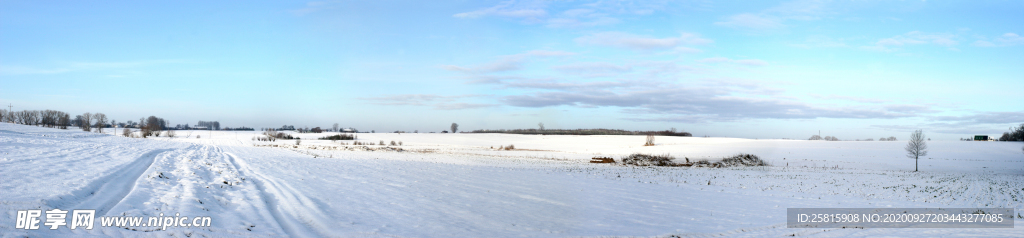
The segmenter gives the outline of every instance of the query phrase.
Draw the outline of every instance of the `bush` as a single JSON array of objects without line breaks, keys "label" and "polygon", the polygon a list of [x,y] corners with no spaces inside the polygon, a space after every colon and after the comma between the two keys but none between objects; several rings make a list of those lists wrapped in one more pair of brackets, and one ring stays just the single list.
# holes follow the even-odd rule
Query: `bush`
[{"label": "bush", "polygon": [[675,158],[668,155],[653,155],[637,153],[621,158],[622,164],[626,165],[643,166],[680,166],[672,162]]},{"label": "bush", "polygon": [[650,134],[646,136],[646,141],[644,145],[645,146],[652,146],[656,145],[654,143],[655,138],[653,134]]},{"label": "bush", "polygon": [[[771,166],[766,162],[762,160],[757,156],[749,154],[740,154],[735,156],[724,158],[720,161],[712,163],[707,160],[702,160],[690,163],[688,158],[686,163],[674,163],[675,158],[668,155],[654,155],[635,153],[621,159],[622,165],[645,166],[658,166],[677,167],[681,166],[688,167],[701,167],[722,168],[729,167],[752,166]],[[604,158],[598,158],[596,157],[591,160],[591,163],[604,163]]]},{"label": "bush", "polygon": [[131,137],[132,132],[131,131],[130,129],[126,128],[124,128],[122,132],[123,136],[127,137]]},{"label": "bush", "polygon": [[759,156],[748,154],[740,154],[732,157],[724,158],[722,161],[714,163],[721,165],[718,167],[725,167],[748,166],[769,166],[769,164],[758,157]]},{"label": "bush", "polygon": [[337,134],[339,135],[335,135],[318,138],[321,140],[355,140],[356,138],[356,136],[351,134]]},{"label": "bush", "polygon": [[176,134],[173,130],[169,130],[166,132],[166,136],[170,138],[174,138],[176,135]]}]

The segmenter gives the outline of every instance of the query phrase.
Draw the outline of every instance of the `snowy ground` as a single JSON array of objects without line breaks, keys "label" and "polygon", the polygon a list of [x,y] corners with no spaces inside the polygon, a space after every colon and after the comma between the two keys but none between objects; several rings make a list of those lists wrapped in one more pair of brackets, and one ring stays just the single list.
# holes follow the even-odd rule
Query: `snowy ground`
[{"label": "snowy ground", "polygon": [[[1007,229],[786,229],[786,208],[841,207],[1008,207],[1020,214],[1024,209],[1024,158],[1020,143],[941,141],[929,142],[929,156],[918,161],[922,172],[913,172],[915,162],[905,157],[902,148],[906,142],[844,142],[657,137],[657,146],[643,147],[642,136],[558,136],[478,134],[358,134],[360,142],[403,141],[400,147],[343,145],[314,139],[336,133],[294,134],[304,139],[299,146],[293,140],[253,141],[259,132],[178,132],[178,138],[134,139],[93,133],[0,123],[0,212],[0,233],[5,237],[70,235],[95,236],[256,237],[511,237],[624,236],[743,237],[786,236],[840,237],[855,236],[982,236],[1023,237],[1024,226]],[[156,216],[160,213],[212,217],[213,227],[191,228],[97,227],[92,230],[27,230],[13,229],[18,209],[96,209],[99,216]],[[634,152],[669,154],[684,159],[711,159],[739,153],[753,153],[773,163],[772,167],[720,169],[702,168],[641,168],[586,163],[593,156],[609,156],[617,158]],[[515,144],[516,151],[490,149]]]}]

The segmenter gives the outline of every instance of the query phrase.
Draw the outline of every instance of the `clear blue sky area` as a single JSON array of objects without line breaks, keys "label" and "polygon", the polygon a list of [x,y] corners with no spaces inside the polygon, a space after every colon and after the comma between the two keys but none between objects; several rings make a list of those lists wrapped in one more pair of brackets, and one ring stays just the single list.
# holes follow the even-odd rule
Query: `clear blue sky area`
[{"label": "clear blue sky area", "polygon": [[102,112],[119,122],[154,115],[178,124],[219,120],[223,126],[274,127],[328,127],[334,123],[367,131],[440,131],[456,121],[462,130],[532,128],[543,122],[547,128],[611,128],[633,130],[664,130],[672,127],[702,136],[805,139],[819,132],[846,140],[895,136],[904,140],[914,128],[934,139],[954,140],[978,134],[998,135],[1024,120],[1024,1],[397,1],[340,1],[312,2],[254,1],[66,1],[0,1],[0,102],[17,110],[57,109],[74,114]]}]

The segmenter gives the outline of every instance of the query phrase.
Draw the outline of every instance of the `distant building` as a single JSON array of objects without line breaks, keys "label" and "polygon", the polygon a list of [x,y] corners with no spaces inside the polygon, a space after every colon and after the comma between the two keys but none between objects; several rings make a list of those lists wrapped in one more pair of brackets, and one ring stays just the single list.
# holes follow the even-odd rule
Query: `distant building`
[{"label": "distant building", "polygon": [[193,130],[208,130],[208,128],[204,126],[195,126],[190,128]]},{"label": "distant building", "polygon": [[342,127],[341,132],[348,133],[358,133],[358,130],[357,130],[353,128],[343,128]]},{"label": "distant building", "polygon": [[985,135],[975,135],[974,137],[974,141],[988,141],[990,140],[989,136]]}]

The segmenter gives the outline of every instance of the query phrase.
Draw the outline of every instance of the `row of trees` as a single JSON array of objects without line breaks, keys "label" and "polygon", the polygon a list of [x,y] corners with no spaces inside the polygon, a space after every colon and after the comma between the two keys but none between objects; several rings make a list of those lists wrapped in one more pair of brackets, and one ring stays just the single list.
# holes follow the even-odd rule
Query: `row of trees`
[{"label": "row of trees", "polygon": [[14,111],[0,110],[0,121],[28,125],[34,125],[54,128],[67,129],[71,124],[70,114],[61,111],[51,110],[44,110],[42,111],[32,110]]},{"label": "row of trees", "polygon": [[97,132],[102,132],[102,129],[111,126],[106,115],[102,113],[85,113],[81,115],[76,115],[74,119],[70,119],[70,114],[65,112],[54,110],[32,110],[12,111],[0,110],[0,121],[19,124],[40,126],[53,128],[66,129],[70,126],[75,126],[79,127],[84,131],[92,131],[94,127]]},{"label": "row of trees", "polygon": [[219,121],[199,121],[197,125],[197,126],[204,127],[205,127],[212,130],[220,130],[220,126]]},{"label": "row of trees", "polygon": [[1000,138],[998,139],[1001,141],[1024,141],[1024,123],[1021,124],[1021,125],[1015,128],[1011,127],[1009,132],[1004,132]]},{"label": "row of trees", "polygon": [[[839,141],[841,140],[836,137],[830,136],[827,136],[823,138],[818,135],[813,135],[807,140],[816,140],[835,141]],[[897,141],[896,137],[892,136],[891,136],[887,138],[883,137],[878,140],[880,141]],[[873,141],[873,139],[867,139],[863,141]]]}]

